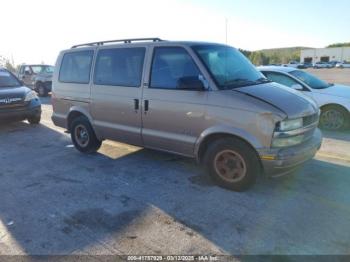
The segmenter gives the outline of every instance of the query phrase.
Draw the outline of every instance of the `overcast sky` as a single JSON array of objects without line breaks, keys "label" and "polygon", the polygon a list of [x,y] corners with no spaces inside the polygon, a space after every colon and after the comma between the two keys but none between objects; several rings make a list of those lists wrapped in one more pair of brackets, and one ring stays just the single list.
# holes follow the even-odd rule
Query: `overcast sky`
[{"label": "overcast sky", "polygon": [[1,24],[0,54],[14,59],[14,63],[39,63],[43,62],[53,64],[59,51],[80,43],[103,40],[125,38],[152,37],[159,37],[170,40],[199,40],[226,43],[226,20],[227,22],[227,43],[236,47],[251,50],[280,47],[299,46],[322,47],[335,42],[350,42],[350,0],[329,1],[325,0],[228,0],[194,0],[190,1],[180,0],[149,0],[141,1],[131,0],[125,1],[107,0],[5,0],[1,2]]}]

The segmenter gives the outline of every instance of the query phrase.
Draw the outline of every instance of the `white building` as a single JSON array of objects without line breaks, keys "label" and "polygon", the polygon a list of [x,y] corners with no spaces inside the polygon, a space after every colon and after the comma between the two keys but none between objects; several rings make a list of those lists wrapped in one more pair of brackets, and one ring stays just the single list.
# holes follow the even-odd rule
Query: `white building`
[{"label": "white building", "polygon": [[335,48],[327,48],[307,49],[301,50],[300,62],[313,63],[323,61],[321,62],[338,61],[350,61],[350,47],[337,47]]}]

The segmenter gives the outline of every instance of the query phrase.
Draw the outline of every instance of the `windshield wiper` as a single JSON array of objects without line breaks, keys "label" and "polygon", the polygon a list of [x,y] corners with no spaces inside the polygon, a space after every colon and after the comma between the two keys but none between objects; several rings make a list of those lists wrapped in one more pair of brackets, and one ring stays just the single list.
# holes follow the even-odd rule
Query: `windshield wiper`
[{"label": "windshield wiper", "polygon": [[226,87],[232,88],[237,88],[251,85],[255,85],[258,84],[271,82],[271,81],[265,78],[260,78],[256,80],[250,80],[242,78],[237,78],[235,79],[229,80],[225,82],[223,86]]}]

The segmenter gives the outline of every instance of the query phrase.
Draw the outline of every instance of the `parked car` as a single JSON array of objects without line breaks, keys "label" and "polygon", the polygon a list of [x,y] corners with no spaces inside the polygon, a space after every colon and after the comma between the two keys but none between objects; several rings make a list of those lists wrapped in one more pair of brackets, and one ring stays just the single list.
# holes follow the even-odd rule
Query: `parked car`
[{"label": "parked car", "polygon": [[305,63],[301,63],[303,64],[303,68],[306,68],[304,69],[308,68],[312,68],[313,66],[313,64],[311,63],[303,62]]},{"label": "parked car", "polygon": [[61,52],[58,57],[53,78],[53,94],[52,98],[53,112],[52,119],[55,125],[66,128],[70,132],[73,143],[78,150],[85,153],[96,152],[104,139],[109,139],[195,158],[206,167],[210,175],[219,185],[238,191],[246,190],[254,183],[258,175],[263,172],[271,177],[289,173],[314,156],[321,143],[321,135],[317,127],[319,117],[317,105],[306,96],[275,83],[269,81],[236,49],[225,45],[199,42],[185,42],[163,41],[159,39],[127,39],[78,45]]},{"label": "parked car", "polygon": [[334,130],[343,130],[350,126],[350,86],[346,86],[337,84],[330,84],[305,71],[282,67],[259,67],[259,70],[270,80],[284,85],[300,91],[304,94],[310,97],[316,101],[321,111],[320,122],[320,126],[325,129]]},{"label": "parked car", "polygon": [[336,65],[336,64],[341,63],[339,61],[333,60],[329,62],[329,63],[333,69]]},{"label": "parked car", "polygon": [[21,65],[19,70],[18,73],[18,78],[23,81],[26,86],[30,87],[36,91],[39,95],[44,97],[48,95],[49,92],[51,92],[52,84],[52,77],[54,69],[54,67],[50,65]]},{"label": "parked car", "polygon": [[340,62],[336,64],[336,68],[350,68],[350,62]]},{"label": "parked car", "polygon": [[27,87],[23,86],[22,82],[16,78],[17,77],[7,70],[3,68],[0,68],[0,122],[11,121],[18,121],[27,120],[31,124],[39,124],[41,117],[41,104],[35,92]]},{"label": "parked car", "polygon": [[317,69],[324,68],[332,68],[332,65],[330,63],[326,62],[316,62],[315,64],[314,62],[313,68]]},{"label": "parked car", "polygon": [[300,69],[305,68],[303,64],[297,61],[291,61],[287,64],[285,64],[282,66],[289,67],[298,68]]}]

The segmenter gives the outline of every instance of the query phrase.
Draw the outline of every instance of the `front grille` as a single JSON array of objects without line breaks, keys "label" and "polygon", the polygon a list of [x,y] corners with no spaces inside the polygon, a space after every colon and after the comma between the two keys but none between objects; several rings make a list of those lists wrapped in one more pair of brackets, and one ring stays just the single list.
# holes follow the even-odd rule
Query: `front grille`
[{"label": "front grille", "polygon": [[315,114],[303,117],[303,125],[304,127],[309,126],[317,122],[319,117],[317,113]]},{"label": "front grille", "polygon": [[11,110],[11,111],[14,110],[21,110],[27,106],[28,104],[28,102],[21,101],[19,102],[8,104],[0,104],[0,112]]},{"label": "front grille", "polygon": [[310,126],[315,125],[313,128],[304,133],[304,138],[303,140],[304,142],[308,140],[312,137],[317,126],[316,125],[319,119],[319,115],[317,113],[315,114],[303,117],[303,127],[306,127]]}]

